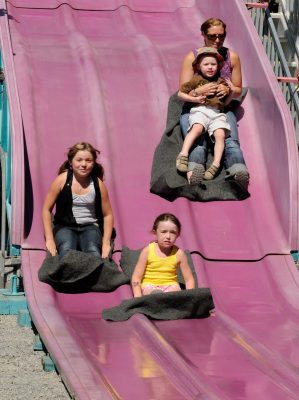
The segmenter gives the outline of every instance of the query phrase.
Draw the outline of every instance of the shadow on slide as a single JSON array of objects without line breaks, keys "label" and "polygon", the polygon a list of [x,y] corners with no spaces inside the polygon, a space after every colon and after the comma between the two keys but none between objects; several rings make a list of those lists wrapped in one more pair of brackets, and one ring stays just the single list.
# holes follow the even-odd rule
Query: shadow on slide
[{"label": "shadow on slide", "polygon": [[[298,248],[298,175],[297,152],[294,129],[286,104],[243,1],[170,0],[60,1],[15,0],[8,2],[1,0],[0,34],[10,105],[13,151],[12,209],[12,242],[22,246],[22,265],[27,299],[33,321],[71,394],[78,399],[218,399],[261,399],[282,400],[298,398],[299,339],[298,334],[299,312],[298,277],[290,252]],[[200,320],[152,321],[138,314],[125,322],[106,322],[101,317],[102,308],[115,306],[132,295],[129,286],[123,286],[111,293],[61,294],[37,280],[37,272],[46,254],[41,221],[41,206],[49,185],[55,176],[69,146],[84,139],[101,150],[101,158],[115,215],[117,235],[116,248],[127,246],[137,250],[150,240],[148,232],[156,215],[167,211],[175,213],[182,222],[183,228],[179,246],[197,252],[193,258],[200,286],[211,288],[216,308],[216,316]],[[226,44],[240,53],[245,86],[249,87],[239,122],[240,141],[251,176],[250,197],[242,201],[191,202],[183,198],[170,202],[149,192],[152,156],[165,128],[169,97],[176,91],[181,60],[188,51],[201,45],[200,24],[211,16],[223,18],[228,28]]]}]

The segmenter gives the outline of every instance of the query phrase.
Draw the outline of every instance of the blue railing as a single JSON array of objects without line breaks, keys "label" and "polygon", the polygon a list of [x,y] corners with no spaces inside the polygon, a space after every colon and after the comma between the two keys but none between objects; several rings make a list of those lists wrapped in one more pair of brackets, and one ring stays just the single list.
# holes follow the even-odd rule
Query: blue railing
[{"label": "blue railing", "polygon": [[[270,61],[276,76],[286,78],[290,80],[293,78],[289,68],[273,21],[271,15],[269,8],[267,8],[268,2],[259,1],[261,2],[245,1],[246,4],[250,13],[254,24],[264,46],[267,55]],[[299,144],[299,104],[298,87],[295,83],[279,80],[279,83],[288,105],[293,119],[296,132],[297,142]],[[266,8],[258,8],[264,4]]]},{"label": "blue railing", "polygon": [[1,67],[0,76],[0,151],[1,173],[1,238],[0,242],[1,246],[0,263],[0,274],[2,275],[4,271],[5,261],[6,258],[12,256],[18,256],[20,252],[19,247],[11,244],[10,237],[11,215],[11,189],[12,161],[11,157],[12,153],[11,148],[10,118],[5,79],[5,70],[3,74],[3,61],[1,51],[0,54],[0,69]]}]

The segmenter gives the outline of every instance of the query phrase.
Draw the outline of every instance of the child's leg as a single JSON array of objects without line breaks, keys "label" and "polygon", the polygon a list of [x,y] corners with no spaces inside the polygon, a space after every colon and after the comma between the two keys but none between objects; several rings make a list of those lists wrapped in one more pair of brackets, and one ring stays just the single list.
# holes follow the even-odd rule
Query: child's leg
[{"label": "child's leg", "polygon": [[221,128],[219,128],[214,131],[213,135],[215,140],[214,153],[214,159],[212,164],[206,171],[204,175],[204,179],[209,180],[215,179],[214,178],[217,173],[219,169],[221,160],[223,155],[225,143],[225,139],[226,135],[225,130]]},{"label": "child's leg", "polygon": [[215,145],[214,148],[214,158],[213,165],[216,165],[214,166],[219,167],[223,155],[225,144],[225,136],[226,138],[225,130],[221,128],[214,130]]},{"label": "child's leg", "polygon": [[186,136],[183,143],[182,149],[180,153],[181,155],[188,156],[189,153],[191,148],[194,144],[196,140],[197,139],[202,135],[204,127],[201,124],[197,123],[195,125],[194,123],[191,129]]},{"label": "child's leg", "polygon": [[192,127],[191,129],[186,136],[183,143],[182,149],[178,156],[177,155],[176,163],[176,167],[179,171],[183,172],[187,172],[188,168],[188,155],[190,151],[196,140],[200,137],[202,133],[204,128],[201,124],[195,123]]}]

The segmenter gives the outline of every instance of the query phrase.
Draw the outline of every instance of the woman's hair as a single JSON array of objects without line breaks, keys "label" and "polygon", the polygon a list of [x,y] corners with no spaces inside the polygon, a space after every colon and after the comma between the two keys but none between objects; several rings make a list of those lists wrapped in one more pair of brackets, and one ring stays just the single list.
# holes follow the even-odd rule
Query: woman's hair
[{"label": "woman's hair", "polygon": [[178,234],[180,234],[181,230],[181,224],[177,217],[174,215],[170,213],[163,213],[156,217],[152,228],[152,232],[154,232],[157,230],[159,222],[170,221],[175,224],[178,229]]},{"label": "woman's hair", "polygon": [[223,27],[225,32],[226,32],[226,25],[222,20],[215,18],[211,18],[207,20],[201,25],[201,32],[206,35],[208,33],[208,29],[214,26],[219,26],[219,25]]},{"label": "woman's hair", "polygon": [[71,168],[71,163],[73,159],[79,151],[86,151],[90,152],[93,158],[94,164],[93,171],[92,169],[92,174],[93,176],[97,176],[98,178],[103,179],[104,175],[104,170],[101,164],[100,164],[96,162],[97,157],[100,153],[100,151],[94,148],[91,144],[84,142],[79,142],[69,148],[69,150],[67,154],[67,159],[60,167],[58,173],[60,174]]}]

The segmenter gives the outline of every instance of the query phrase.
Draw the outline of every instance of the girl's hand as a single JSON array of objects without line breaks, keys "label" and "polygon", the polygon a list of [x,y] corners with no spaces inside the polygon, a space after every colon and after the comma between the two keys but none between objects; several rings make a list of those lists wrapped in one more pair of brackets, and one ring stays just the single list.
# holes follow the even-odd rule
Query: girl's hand
[{"label": "girl's hand", "polygon": [[47,240],[46,241],[46,247],[48,251],[49,251],[52,256],[55,256],[57,254],[57,250],[55,242],[53,239],[49,239]]},{"label": "girl's hand", "polygon": [[107,258],[109,255],[111,249],[111,245],[107,243],[103,243],[102,246],[102,258]]}]

